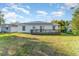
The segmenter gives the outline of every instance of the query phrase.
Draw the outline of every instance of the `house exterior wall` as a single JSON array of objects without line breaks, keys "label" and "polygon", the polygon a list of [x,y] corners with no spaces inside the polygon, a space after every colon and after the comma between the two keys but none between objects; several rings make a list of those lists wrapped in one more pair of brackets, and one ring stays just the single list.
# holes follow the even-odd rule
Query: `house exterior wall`
[{"label": "house exterior wall", "polygon": [[[8,25],[3,25],[5,26],[0,26],[1,30],[1,32],[10,32],[10,26]],[[7,28],[9,29],[6,29]]]},{"label": "house exterior wall", "polygon": [[0,33],[1,31],[1,25],[0,27]]},{"label": "house exterior wall", "polygon": [[[53,29],[53,25],[23,25],[19,25],[17,31],[18,32],[22,32],[31,33],[31,31],[33,28],[34,26],[35,28],[36,29],[40,29],[40,26],[42,26],[44,30],[45,29]],[[25,31],[22,30],[22,26],[25,26]],[[55,29],[58,29],[58,26],[56,24]]]},{"label": "house exterior wall", "polygon": [[72,24],[69,24],[68,27],[67,31],[69,32],[72,31]]},{"label": "house exterior wall", "polygon": [[59,25],[57,25],[56,24],[55,29],[59,29]]},{"label": "house exterior wall", "polygon": [[[28,25],[30,24],[18,24],[17,27],[15,23],[15,26],[14,26],[10,24],[11,25],[8,25],[0,26],[0,32],[4,31],[5,32],[20,32],[31,33],[31,30],[34,29],[39,29],[40,31],[40,26],[42,26],[42,30],[43,29],[47,30],[45,29],[49,30],[47,29],[55,31],[53,29],[53,26],[55,26],[55,29],[59,29],[59,26],[58,25],[54,25],[50,24],[52,25],[44,24],[38,24],[40,25],[36,24],[31,25],[33,24]],[[23,32],[22,27],[25,26],[25,30]],[[8,29],[5,28],[8,27]]]},{"label": "house exterior wall", "polygon": [[11,26],[10,28],[10,32],[18,32],[19,30],[17,25],[17,27]]},{"label": "house exterior wall", "polygon": [[[10,25],[2,25],[4,26],[0,26],[0,32],[17,32],[19,30],[17,28],[19,27],[14,27]],[[7,30],[7,28],[8,28],[8,29]]]},{"label": "house exterior wall", "polygon": [[[34,26],[36,30],[37,29],[41,29],[39,27],[39,25],[21,25],[19,26],[18,27],[18,32],[23,32],[30,33],[31,29],[33,29]],[[22,30],[22,26],[25,26],[25,31]]]}]

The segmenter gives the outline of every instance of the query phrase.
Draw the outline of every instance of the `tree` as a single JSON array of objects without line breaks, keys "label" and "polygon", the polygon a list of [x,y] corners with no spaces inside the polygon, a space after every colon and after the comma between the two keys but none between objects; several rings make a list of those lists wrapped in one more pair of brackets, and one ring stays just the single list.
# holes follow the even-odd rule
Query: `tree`
[{"label": "tree", "polygon": [[73,34],[76,34],[74,35],[79,34],[79,7],[77,7],[74,12],[73,14],[72,23],[72,30]]},{"label": "tree", "polygon": [[4,15],[0,10],[0,25],[5,23]]},{"label": "tree", "polygon": [[50,21],[52,22],[50,23],[59,24],[61,29],[59,30],[62,32],[67,32],[67,26],[69,25],[69,21],[59,20],[52,20],[54,21]]},{"label": "tree", "polygon": [[52,20],[51,23],[55,24],[59,24],[59,20]]}]

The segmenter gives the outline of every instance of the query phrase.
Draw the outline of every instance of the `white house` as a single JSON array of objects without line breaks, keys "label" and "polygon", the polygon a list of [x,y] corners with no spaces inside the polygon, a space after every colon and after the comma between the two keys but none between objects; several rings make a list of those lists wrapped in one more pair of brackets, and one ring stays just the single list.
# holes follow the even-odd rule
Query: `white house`
[{"label": "white house", "polygon": [[67,31],[70,32],[72,31],[72,24],[70,23],[67,28],[68,28]]},{"label": "white house", "polygon": [[36,21],[32,22],[24,23],[22,23],[8,24],[2,24],[0,27],[0,32],[18,32],[31,33],[56,33],[57,32],[58,33],[59,32],[58,28],[59,30],[59,25],[58,24],[54,24],[46,22]]}]

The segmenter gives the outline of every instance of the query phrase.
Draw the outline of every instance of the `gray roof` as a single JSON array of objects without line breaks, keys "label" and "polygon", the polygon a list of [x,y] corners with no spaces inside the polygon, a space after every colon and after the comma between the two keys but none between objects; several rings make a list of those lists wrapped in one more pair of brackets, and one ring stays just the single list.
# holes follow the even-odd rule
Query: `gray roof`
[{"label": "gray roof", "polygon": [[48,22],[38,21],[34,21],[30,22],[24,23],[19,23],[22,24],[33,25],[59,25],[57,24],[53,24]]},{"label": "gray roof", "polygon": [[51,23],[39,21],[35,21],[33,22],[21,23],[22,24],[34,25],[54,25]]},{"label": "gray roof", "polygon": [[8,24],[2,24],[5,25],[24,25],[22,24],[31,25],[59,25],[57,24],[53,24],[48,22],[38,21],[35,21],[31,22],[24,23],[20,23]]}]

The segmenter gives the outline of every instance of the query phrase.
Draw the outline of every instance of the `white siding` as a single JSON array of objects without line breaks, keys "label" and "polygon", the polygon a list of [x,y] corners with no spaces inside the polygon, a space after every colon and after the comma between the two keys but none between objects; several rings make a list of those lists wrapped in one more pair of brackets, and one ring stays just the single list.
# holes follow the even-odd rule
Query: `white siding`
[{"label": "white siding", "polygon": [[[1,29],[2,32],[10,32],[10,28],[9,25],[4,25],[6,26],[2,26]],[[7,28],[9,29],[6,29]]]},{"label": "white siding", "polygon": [[11,26],[10,28],[10,32],[18,32],[18,30],[19,32],[18,27],[15,27]]},{"label": "white siding", "polygon": [[1,31],[1,25],[0,27],[0,33]]},{"label": "white siding", "polygon": [[[31,25],[21,25],[19,26],[18,27],[18,32],[23,32],[30,33],[30,29],[31,30],[33,26]],[[25,31],[22,30],[22,26],[25,26]]]},{"label": "white siding", "polygon": [[[24,24],[20,24],[17,26],[11,26],[5,25],[2,29],[3,30],[7,31],[8,32],[21,32],[30,33],[31,32],[31,28],[32,30],[34,26],[35,28],[36,29],[40,29],[40,26],[42,26],[44,30],[45,29],[53,29],[53,25],[42,25],[43,24],[37,25],[38,24],[34,25],[28,25]],[[55,25],[55,29],[58,29],[59,28],[58,25]],[[22,30],[22,27],[25,26],[25,31]],[[5,27],[9,27],[9,30],[5,30]],[[0,28],[0,32],[1,32],[1,26]]]},{"label": "white siding", "polygon": [[[53,25],[20,25],[19,24],[17,32],[18,31],[19,32],[23,32],[30,33],[31,29],[33,29],[34,26],[35,28],[36,29],[40,29],[40,26],[42,26],[44,30],[45,29],[53,29]],[[25,31],[22,30],[22,26],[25,26]],[[58,26],[56,24],[56,29],[58,29]]]},{"label": "white siding", "polygon": [[59,28],[56,24],[55,29],[59,29]]}]

